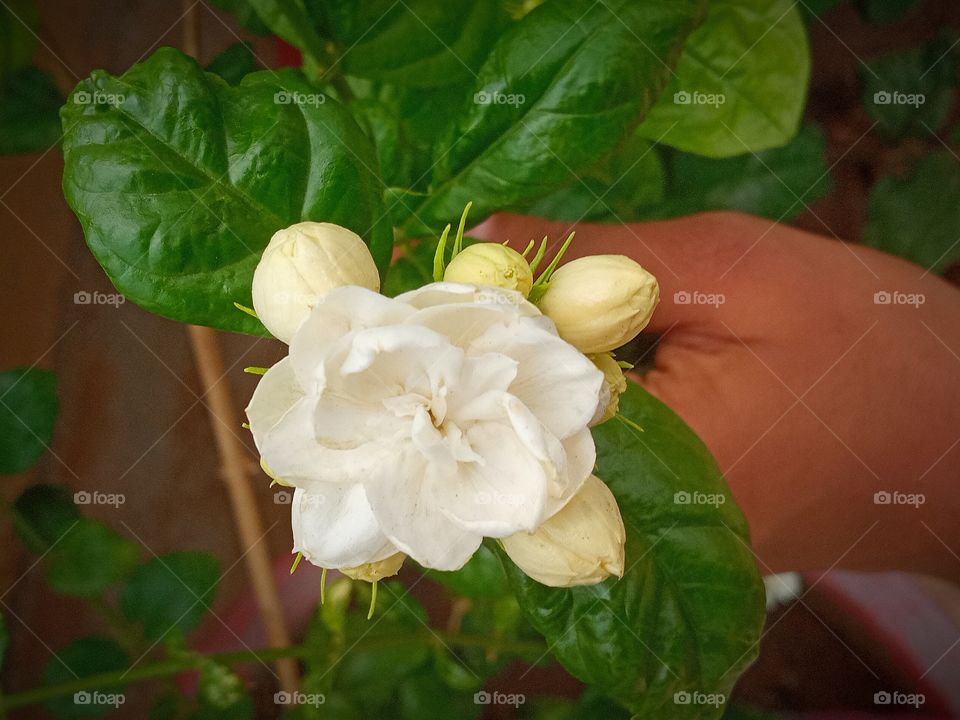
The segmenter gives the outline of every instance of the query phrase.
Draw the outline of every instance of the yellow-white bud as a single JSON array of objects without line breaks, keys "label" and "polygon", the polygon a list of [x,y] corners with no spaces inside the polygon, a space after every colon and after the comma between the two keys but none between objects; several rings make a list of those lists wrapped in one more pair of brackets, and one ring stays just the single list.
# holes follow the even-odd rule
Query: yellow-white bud
[{"label": "yellow-white bud", "polygon": [[323,295],[334,288],[346,285],[358,285],[375,291],[379,290],[379,275],[371,254],[361,238],[349,229],[331,223],[301,222],[275,233],[263,254],[254,273],[252,291],[254,308],[260,320],[273,335],[288,344],[297,329]]},{"label": "yellow-white bud", "polygon": [[520,532],[502,540],[506,552],[522,571],[542,584],[554,587],[567,587],[597,583],[612,575],[623,577],[625,530],[615,498],[603,481],[591,475],[576,495],[556,514],[545,522],[533,533]]},{"label": "yellow-white bud", "polygon": [[355,580],[360,580],[368,582],[373,582],[396,575],[399,571],[406,557],[405,553],[399,552],[381,561],[370,563],[366,563],[353,568],[341,568],[339,572]]},{"label": "yellow-white bud", "polygon": [[585,353],[598,353],[612,350],[632,340],[648,323],[659,300],[659,288],[656,278],[631,259],[621,255],[598,255],[576,259],[557,269],[551,277],[546,291],[538,303],[541,311],[553,320],[561,337]]},{"label": "yellow-white bud", "polygon": [[597,412],[591,422],[591,426],[600,424],[613,418],[618,412],[620,395],[627,390],[627,383],[622,369],[612,354],[608,353],[590,354],[589,359],[604,373],[604,380],[601,390],[600,402],[598,406]]},{"label": "yellow-white bud", "polygon": [[451,260],[444,273],[444,281],[493,286],[518,291],[526,297],[530,292],[533,282],[532,272],[528,263],[521,254],[510,248],[496,243],[479,243],[466,247]]}]

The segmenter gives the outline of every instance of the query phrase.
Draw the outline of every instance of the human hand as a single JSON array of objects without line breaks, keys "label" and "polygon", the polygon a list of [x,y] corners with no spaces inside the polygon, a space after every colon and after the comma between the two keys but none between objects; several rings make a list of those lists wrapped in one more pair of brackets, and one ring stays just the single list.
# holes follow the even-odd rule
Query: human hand
[{"label": "human hand", "polygon": [[557,243],[573,228],[578,235],[564,259],[599,253],[621,253],[631,256],[659,278],[662,300],[648,331],[661,335],[653,367],[639,382],[678,413],[710,447],[751,525],[755,551],[763,572],[833,568],[900,569],[960,577],[960,495],[955,488],[960,472],[960,291],[921,267],[871,249],[814,235],[767,220],[735,213],[708,213],[677,220],[623,225],[554,223],[531,217],[496,215],[470,234],[487,240],[510,240],[515,247],[547,234]]}]

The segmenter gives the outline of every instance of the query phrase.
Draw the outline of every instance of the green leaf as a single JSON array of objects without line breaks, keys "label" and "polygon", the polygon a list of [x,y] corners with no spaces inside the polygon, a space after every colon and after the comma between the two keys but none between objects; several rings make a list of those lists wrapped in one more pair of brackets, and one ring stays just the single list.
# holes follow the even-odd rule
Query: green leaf
[{"label": "green leaf", "polygon": [[810,73],[810,57],[806,33],[800,13],[792,0],[712,0],[706,20],[690,37],[669,85],[638,130],[646,137],[686,151],[711,157],[724,157],[776,147],[789,141],[797,131],[803,112]]},{"label": "green leaf", "polygon": [[400,720],[448,720],[453,717],[462,720],[471,720],[479,717],[483,706],[474,702],[473,691],[466,692],[453,690],[446,685],[434,674],[427,672],[421,672],[402,681],[397,689],[398,698],[397,709]]},{"label": "green leaf", "polygon": [[[43,685],[51,686],[102,673],[121,671],[128,667],[129,661],[123,651],[115,641],[99,637],[86,637],[74,641],[58,651],[45,665],[42,672]],[[126,698],[117,687],[102,687],[48,700],[44,707],[52,716],[64,720],[95,717],[111,712],[125,704]]]},{"label": "green leaf", "polygon": [[5,0],[0,6],[0,80],[12,71],[30,64],[36,43],[36,33],[39,23],[37,11],[33,0]]},{"label": "green leaf", "polygon": [[231,85],[239,84],[243,77],[257,69],[257,62],[251,43],[244,41],[232,44],[216,56],[208,65],[206,70],[220,76]]},{"label": "green leaf", "polygon": [[343,49],[340,64],[345,72],[353,76],[413,87],[432,87],[472,81],[494,41],[508,21],[499,0],[478,0],[465,4],[452,3],[447,0],[406,0],[400,3],[389,0],[360,0],[345,3],[341,0],[320,2],[323,31]]},{"label": "green leaf", "polygon": [[535,202],[523,211],[529,214],[550,219],[574,222],[585,220],[591,221],[628,222],[636,219],[638,207],[659,203],[663,200],[664,190],[663,168],[658,154],[652,145],[638,135],[634,136],[617,148],[599,164],[561,189]]},{"label": "green leaf", "polygon": [[678,217],[708,210],[723,209],[737,210],[778,220],[789,220],[803,211],[804,207],[825,196],[831,191],[832,184],[826,161],[826,142],[822,129],[812,124],[803,128],[791,142],[782,147],[732,158],[714,159],[675,151],[670,158],[670,183],[666,203],[641,210],[640,215],[646,218]]},{"label": "green leaf", "polygon": [[30,468],[51,443],[58,407],[56,392],[56,378],[52,372],[34,368],[22,368],[0,373],[0,473],[11,474],[23,472]]},{"label": "green leaf", "polygon": [[350,109],[358,123],[364,130],[376,149],[379,165],[382,169],[384,183],[388,186],[398,186],[407,184],[411,177],[411,159],[405,151],[405,143],[402,136],[401,121],[394,110],[384,103],[375,99],[365,99],[351,103]]},{"label": "green leaf", "polygon": [[57,144],[61,136],[59,110],[63,101],[52,77],[35,68],[26,67],[9,74],[0,81],[0,154],[12,154],[42,152]]},{"label": "green leaf", "polygon": [[630,423],[615,418],[593,429],[598,451],[598,476],[606,481],[617,498],[627,532],[625,576],[595,585],[567,589],[546,587],[528,578],[504,555],[504,563],[519,600],[535,628],[544,634],[556,658],[573,674],[604,694],[617,698],[639,717],[718,718],[724,708],[700,703],[676,704],[673,694],[681,692],[728,695],[735,680],[757,654],[757,645],[765,616],[763,586],[750,548],[747,525],[708,450],[686,425],[663,404],[632,383],[620,400],[620,412]]},{"label": "green leaf", "polygon": [[248,720],[254,717],[254,704],[241,679],[228,667],[213,661],[205,661],[201,670],[197,694],[200,708],[191,715],[192,720]]},{"label": "green leaf", "polygon": [[483,66],[457,118],[436,149],[431,193],[405,226],[409,234],[423,235],[457,218],[468,201],[474,201],[471,222],[479,222],[493,212],[547,194],[593,164],[612,150],[645,114],[669,76],[684,39],[700,19],[701,3],[696,0],[652,4],[621,0],[597,3],[592,0],[553,0],[537,7],[501,37]]},{"label": "green leaf", "polygon": [[143,624],[145,635],[152,640],[159,640],[175,628],[185,635],[196,626],[212,602],[219,580],[220,570],[218,561],[211,556],[201,552],[174,552],[152,559],[134,571],[120,595],[121,608],[128,619]]},{"label": "green leaf", "polygon": [[510,592],[501,563],[495,554],[487,546],[481,546],[464,567],[454,572],[428,571],[429,577],[441,583],[456,595],[470,598],[491,597],[500,597]]},{"label": "green leaf", "polygon": [[295,47],[315,64],[321,65],[326,57],[323,40],[317,32],[313,18],[303,0],[245,0],[271,32]]},{"label": "green leaf", "polygon": [[82,517],[47,554],[48,570],[48,582],[53,589],[63,594],[82,597],[96,597],[121,580],[134,568],[139,558],[138,547],[102,523]]},{"label": "green leaf", "polygon": [[883,25],[896,21],[906,14],[915,4],[915,0],[857,0],[856,5],[861,15],[867,22],[877,25]]},{"label": "green leaf", "polygon": [[889,54],[870,60],[860,74],[863,82],[863,102],[869,116],[878,123],[884,136],[891,139],[901,139],[908,136],[928,137],[930,133],[939,129],[950,115],[958,71],[958,52],[953,46],[956,40],[946,35],[922,47]]},{"label": "green leaf", "polygon": [[265,332],[256,320],[234,309],[234,301],[250,306],[252,274],[264,248],[274,231],[304,220],[329,221],[351,228],[367,241],[382,272],[389,260],[393,235],[384,209],[374,150],[343,106],[317,92],[297,71],[252,73],[234,89],[216,75],[204,73],[194,61],[172,48],[164,48],[118,78],[99,71],[80,84],[63,110],[65,167],[63,184],[66,199],[82,223],[88,245],[122,294],[148,310],[180,321],[254,333]]},{"label": "green leaf", "polygon": [[960,165],[952,155],[945,151],[932,153],[920,159],[905,178],[889,177],[881,178],[870,192],[868,199],[868,217],[864,235],[865,244],[908,259],[936,273],[942,273],[950,265],[960,260],[960,240],[957,235],[960,224],[960,205],[955,201],[960,195]]},{"label": "green leaf", "polygon": [[13,506],[13,526],[19,538],[34,553],[43,554],[53,545],[59,542],[81,519],[70,491],[65,487],[40,484],[32,486],[22,493]]}]

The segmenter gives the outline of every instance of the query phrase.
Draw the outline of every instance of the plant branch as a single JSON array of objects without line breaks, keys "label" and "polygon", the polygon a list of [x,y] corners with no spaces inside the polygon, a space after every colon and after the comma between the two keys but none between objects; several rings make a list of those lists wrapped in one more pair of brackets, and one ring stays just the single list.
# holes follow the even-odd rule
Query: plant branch
[{"label": "plant branch", "polygon": [[[196,654],[163,660],[126,670],[111,671],[0,697],[0,713],[44,702],[48,700],[86,690],[104,690],[200,670],[205,662],[212,661],[229,666],[305,658],[315,654],[316,650],[305,645],[222,652],[208,655]],[[542,642],[501,640],[481,635],[451,635],[436,631],[431,633],[412,633],[371,637],[359,641],[351,648],[358,651],[411,643],[459,647],[477,647],[500,652],[520,654],[544,652],[544,646]]]}]

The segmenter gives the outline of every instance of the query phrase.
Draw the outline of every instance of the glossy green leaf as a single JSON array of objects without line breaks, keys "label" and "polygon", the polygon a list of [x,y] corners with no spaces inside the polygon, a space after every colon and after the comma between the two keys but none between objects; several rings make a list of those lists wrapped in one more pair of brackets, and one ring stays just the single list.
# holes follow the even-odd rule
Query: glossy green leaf
[{"label": "glossy green leaf", "polygon": [[330,221],[353,229],[367,241],[382,271],[389,260],[393,235],[384,208],[373,148],[346,109],[318,92],[295,71],[252,73],[235,89],[176,50],[165,47],[118,78],[99,71],[80,84],[63,110],[66,199],[82,223],[88,245],[121,293],[144,308],[176,320],[253,333],[265,332],[256,320],[236,310],[234,302],[250,306],[252,274],[261,253],[274,231],[303,220]]},{"label": "glossy green leaf", "polygon": [[457,218],[468,201],[474,202],[471,222],[478,222],[493,212],[544,195],[596,163],[617,145],[643,116],[665,84],[685,38],[700,19],[701,3],[695,0],[650,4],[626,0],[598,3],[588,0],[553,0],[537,7],[503,35],[482,67],[470,95],[466,97],[451,128],[437,147],[431,193],[405,225],[410,233],[427,234]]},{"label": "glossy green leaf", "polygon": [[810,57],[805,27],[796,4],[790,0],[711,0],[705,22],[690,36],[669,85],[640,127],[640,132],[649,139],[709,157],[724,157],[776,147],[789,141],[796,132],[803,114],[810,71]]},{"label": "glossy green leaf", "polygon": [[476,0],[462,4],[441,0],[406,0],[402,3],[391,0],[325,0],[317,4],[323,33],[337,42],[342,52],[339,63],[347,74],[395,84],[419,87],[431,87],[473,81],[480,66],[507,20],[499,0]]},{"label": "glossy green leaf", "polygon": [[56,145],[61,136],[59,110],[63,100],[52,78],[36,68],[26,67],[9,74],[0,81],[0,154],[12,154],[42,152]]},{"label": "glossy green leaf", "polygon": [[22,368],[0,373],[0,472],[9,474],[23,472],[30,468],[51,443],[58,407],[56,392],[56,378],[52,372],[35,368],[31,369]]},{"label": "glossy green leaf", "polygon": [[509,593],[509,587],[500,562],[496,555],[487,546],[481,546],[464,567],[454,572],[429,571],[429,577],[441,583],[456,595],[469,598],[498,597]]},{"label": "glossy green leaf", "polygon": [[803,128],[791,142],[782,147],[732,158],[714,159],[675,151],[669,159],[670,182],[666,202],[642,209],[639,215],[645,219],[678,217],[708,210],[726,209],[737,210],[777,220],[789,220],[803,211],[806,206],[828,194],[832,186],[825,155],[827,142],[820,127],[810,125]]},{"label": "glossy green leaf", "polygon": [[[83,637],[58,650],[45,665],[42,672],[43,685],[55,685],[97,674],[125,670],[129,665],[128,657],[114,640],[98,637]],[[49,700],[43,705],[50,715],[61,720],[98,717],[115,711],[126,703],[126,697],[121,687],[104,687],[82,691]]]},{"label": "glossy green leaf", "polygon": [[120,599],[121,608],[128,619],[143,624],[145,635],[152,640],[160,640],[170,631],[178,630],[185,635],[196,626],[212,602],[218,585],[220,573],[219,564],[213,556],[197,552],[174,552],[154,558],[135,570],[121,592]]},{"label": "glossy green leaf", "polygon": [[31,0],[5,0],[0,6],[0,80],[12,71],[28,65],[31,61],[36,43],[36,34],[39,22],[35,3]]},{"label": "glossy green leaf", "polygon": [[523,209],[525,213],[550,219],[574,222],[585,220],[590,221],[629,222],[636,219],[638,207],[662,202],[664,195],[664,174],[659,155],[651,144],[637,135],[633,135],[599,164],[561,188]]},{"label": "glossy green leaf", "polygon": [[84,597],[97,597],[124,578],[135,566],[139,559],[138,547],[102,523],[86,518],[82,518],[69,529],[46,556],[48,567],[48,581],[52,589],[63,594]]},{"label": "glossy green leaf", "polygon": [[909,136],[929,137],[930,133],[938,130],[949,117],[960,67],[960,51],[954,46],[956,39],[946,36],[918,48],[887,54],[870,60],[860,73],[863,84],[863,102],[869,116],[878,123],[879,129],[887,138],[900,139]]},{"label": "glossy green leaf", "polygon": [[235,85],[239,84],[243,77],[257,69],[257,60],[254,54],[252,45],[246,41],[233,44],[218,54],[208,65],[206,70],[220,76],[230,84]]},{"label": "glossy green leaf", "polygon": [[763,586],[749,544],[748,528],[708,450],[686,425],[663,404],[632,383],[620,402],[620,412],[631,424],[616,418],[593,429],[598,451],[598,475],[606,481],[617,498],[627,532],[625,576],[596,585],[567,589],[546,587],[528,578],[504,556],[504,563],[521,605],[536,628],[545,635],[555,657],[573,674],[602,693],[618,698],[640,718],[718,718],[724,707],[695,702],[675,702],[675,693],[720,694],[727,698],[735,680],[755,656],[765,615]]},{"label": "glossy green leaf", "polygon": [[22,493],[13,506],[13,526],[19,538],[34,553],[43,554],[53,545],[61,540],[81,518],[70,490],[62,486],[42,485],[33,485]]},{"label": "glossy green leaf", "polygon": [[960,163],[949,153],[945,151],[930,154],[919,160],[907,177],[882,177],[871,191],[868,200],[868,218],[863,241],[868,245],[908,259],[934,272],[941,273],[950,265],[960,260],[960,205],[956,202],[960,194]]}]

